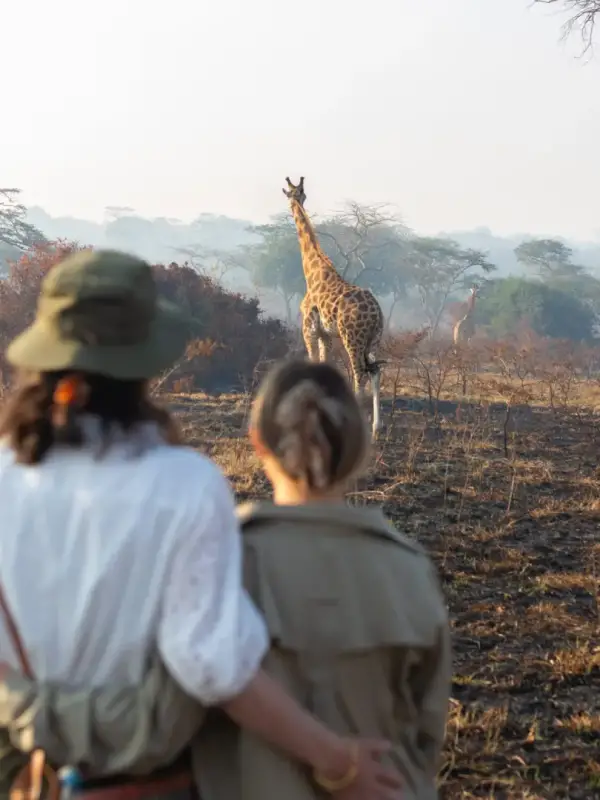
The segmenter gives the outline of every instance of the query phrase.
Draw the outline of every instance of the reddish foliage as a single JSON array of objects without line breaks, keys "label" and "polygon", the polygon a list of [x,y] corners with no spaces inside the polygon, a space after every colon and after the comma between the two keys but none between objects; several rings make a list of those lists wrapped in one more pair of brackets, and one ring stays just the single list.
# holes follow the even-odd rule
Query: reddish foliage
[{"label": "reddish foliage", "polygon": [[[257,300],[226,291],[217,283],[188,266],[172,263],[168,267],[156,264],[153,268],[160,294],[180,306],[194,321],[190,329],[190,342],[182,362],[165,383],[170,389],[176,381],[180,387],[224,390],[248,385],[253,379],[257,365],[262,361],[280,358],[288,352],[289,342],[285,326],[278,320],[264,319]],[[49,270],[71,252],[84,249],[75,243],[60,241],[34,247],[10,266],[9,276],[0,282],[0,383],[7,372],[3,353],[10,340],[33,320],[41,281]]]},{"label": "reddish foliage", "polygon": [[32,322],[35,314],[35,309],[41,281],[50,268],[72,252],[83,249],[74,243],[60,240],[53,243],[38,244],[25,253],[16,261],[9,263],[9,276],[0,282],[0,384],[6,373],[6,363],[3,355],[7,345],[20,331]]},{"label": "reddish foliage", "polygon": [[172,262],[168,267],[159,264],[153,267],[160,293],[183,309],[196,322],[190,336],[195,340],[188,348],[186,363],[173,375],[176,380],[185,375],[194,375],[194,388],[226,390],[232,388],[248,387],[253,381],[257,365],[262,362],[280,358],[288,353],[290,344],[286,328],[280,320],[263,318],[258,300],[225,290],[216,281],[199,273],[187,264],[181,265]]}]

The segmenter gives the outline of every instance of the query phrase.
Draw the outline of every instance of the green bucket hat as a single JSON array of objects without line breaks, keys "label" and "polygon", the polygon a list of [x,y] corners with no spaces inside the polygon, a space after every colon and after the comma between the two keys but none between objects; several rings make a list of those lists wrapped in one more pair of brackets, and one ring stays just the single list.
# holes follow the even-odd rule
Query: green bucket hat
[{"label": "green bucket hat", "polygon": [[53,268],[43,280],[34,322],[10,343],[6,355],[9,362],[19,368],[40,372],[79,370],[103,375],[121,380],[150,379],[172,365],[184,351],[187,335],[185,320],[176,307],[158,298],[156,286],[150,265],[134,256],[111,250],[85,250],[72,254]]}]

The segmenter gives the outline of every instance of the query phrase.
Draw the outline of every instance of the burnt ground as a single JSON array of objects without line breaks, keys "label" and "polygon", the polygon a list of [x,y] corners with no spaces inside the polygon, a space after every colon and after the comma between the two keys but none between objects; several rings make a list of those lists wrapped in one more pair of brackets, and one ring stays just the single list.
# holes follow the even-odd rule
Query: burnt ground
[{"label": "burnt ground", "polygon": [[[474,798],[600,799],[600,467],[598,463],[600,423],[590,411],[528,407],[514,409],[508,431],[508,456],[504,449],[502,405],[472,406],[443,402],[438,418],[429,415],[422,401],[399,398],[396,410],[386,410],[387,431],[375,448],[374,466],[353,493],[353,503],[379,502],[398,527],[424,544],[437,564],[450,609],[455,653],[455,671],[444,764],[439,776],[443,800]],[[250,400],[247,396],[224,395],[218,398],[196,396],[171,398],[189,442],[214,457],[230,476],[240,499],[268,496],[268,488],[244,437]]]}]

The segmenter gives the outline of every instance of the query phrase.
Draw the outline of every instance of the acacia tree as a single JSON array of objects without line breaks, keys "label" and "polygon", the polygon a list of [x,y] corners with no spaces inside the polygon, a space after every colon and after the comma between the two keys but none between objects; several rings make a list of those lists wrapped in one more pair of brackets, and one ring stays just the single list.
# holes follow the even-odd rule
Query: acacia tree
[{"label": "acacia tree", "polygon": [[570,16],[564,26],[564,31],[565,35],[569,35],[573,30],[578,29],[581,33],[584,44],[584,52],[588,50],[592,45],[597,17],[600,12],[600,0],[534,0],[535,4],[552,5],[558,5],[565,9]]},{"label": "acacia tree", "polygon": [[537,272],[538,277],[548,281],[571,279],[585,272],[584,268],[572,262],[573,249],[558,240],[550,239],[533,239],[522,243],[515,248],[514,252],[517,259],[522,265]]},{"label": "acacia tree", "polygon": [[574,296],[597,314],[600,314],[600,282],[588,272],[586,268],[572,261],[573,252],[571,248],[558,240],[548,239],[536,239],[521,243],[514,251],[518,261],[526,267],[533,269],[544,283]]},{"label": "acacia tree", "polygon": [[0,188],[0,242],[7,248],[23,252],[32,247],[44,243],[46,240],[43,234],[33,225],[26,221],[27,211],[25,206],[18,201],[20,189]]}]

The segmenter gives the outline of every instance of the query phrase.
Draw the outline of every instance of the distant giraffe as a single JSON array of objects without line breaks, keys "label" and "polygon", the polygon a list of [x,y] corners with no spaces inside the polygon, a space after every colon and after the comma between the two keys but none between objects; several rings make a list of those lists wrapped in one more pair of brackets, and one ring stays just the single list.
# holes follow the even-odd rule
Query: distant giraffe
[{"label": "distant giraffe", "polygon": [[477,287],[473,286],[470,290],[470,295],[467,302],[467,310],[464,316],[455,323],[453,331],[453,339],[455,347],[462,343],[468,343],[472,338],[475,332],[475,326],[473,318]]},{"label": "distant giraffe", "polygon": [[288,197],[297,230],[307,291],[301,303],[302,331],[306,348],[311,361],[326,361],[330,354],[332,337],[339,336],[347,353],[352,370],[355,393],[360,397],[368,378],[371,384],[373,399],[372,434],[375,439],[382,426],[380,393],[381,361],[375,360],[375,352],[383,333],[384,319],[380,304],[369,290],[352,285],[339,275],[331,261],[321,249],[316,233],[304,208],[306,197],[304,190],[304,180],[302,176],[297,187],[286,177],[288,189],[283,189],[284,194]]}]

